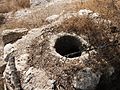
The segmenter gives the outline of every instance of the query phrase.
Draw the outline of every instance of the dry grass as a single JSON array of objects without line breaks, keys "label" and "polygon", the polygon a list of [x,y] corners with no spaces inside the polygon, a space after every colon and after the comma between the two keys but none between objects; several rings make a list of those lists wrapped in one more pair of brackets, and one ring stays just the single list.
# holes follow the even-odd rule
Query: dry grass
[{"label": "dry grass", "polygon": [[[90,20],[92,19],[84,18],[80,18],[82,19],[77,18],[73,18],[70,20],[68,20],[63,24],[64,30],[69,30],[69,34],[71,32],[73,32],[79,35],[81,34],[86,36],[88,37],[88,41],[91,45],[95,47],[95,48],[98,52],[99,57],[104,58],[109,64],[115,66],[116,68],[118,64],[120,59],[120,51],[119,47],[120,41],[120,33],[119,29],[120,29],[119,27],[113,28],[116,26],[111,25],[106,26],[105,23],[94,23],[94,22]],[[102,46],[105,45],[105,47],[101,48],[100,47]],[[100,58],[96,60],[101,60]],[[114,63],[116,65],[113,65],[113,61]]]},{"label": "dry grass", "polygon": [[[55,28],[53,32],[54,33],[58,33],[62,31],[70,33],[75,33],[78,35],[84,35],[88,37],[86,40],[89,42],[91,46],[87,47],[91,50],[91,47],[92,46],[97,52],[98,53],[89,56],[89,60],[86,60],[86,64],[85,62],[86,67],[91,67],[94,71],[99,70],[104,73],[105,72],[107,71],[108,67],[114,66],[112,67],[116,68],[114,69],[120,71],[120,26],[120,10],[119,3],[117,2],[112,2],[112,0],[105,0],[107,1],[101,0],[102,1],[94,0],[93,0],[88,3],[84,3],[80,6],[78,5],[76,9],[77,10],[79,10],[81,8],[85,8],[90,9],[101,14],[102,18],[113,21],[112,22],[112,24],[106,25],[106,23],[101,22],[97,23],[93,22],[94,21],[86,17],[85,18],[81,18],[73,17],[68,20],[67,20],[60,26]],[[57,84],[60,85],[62,85],[65,89],[66,90],[75,90],[71,87],[72,85],[71,80],[73,79],[73,75],[80,69],[81,69],[81,65],[77,63],[78,65],[61,63],[47,58],[47,62],[46,60],[42,61],[42,59],[46,53],[41,54],[41,53],[36,49],[40,47],[38,42],[38,47],[35,42],[35,45],[32,45],[32,51],[35,53],[32,53],[33,59],[32,61],[31,59],[30,65],[38,67],[40,67],[40,66],[47,71],[52,73],[56,77],[55,80],[57,80]],[[46,47],[44,44],[41,52],[44,52]],[[33,57],[37,55],[37,54],[42,56],[39,58]],[[39,63],[39,61],[38,62],[36,61],[35,60],[41,60],[42,62]],[[64,74],[68,76],[65,77],[63,76]]]},{"label": "dry grass", "polygon": [[19,27],[24,28],[24,27],[26,28],[30,28],[28,29],[33,28],[40,27],[45,24],[46,24],[45,19],[49,16],[57,14],[59,15],[60,13],[64,11],[65,13],[68,12],[74,12],[72,11],[76,12],[79,11],[81,6],[80,3],[79,1],[79,3],[77,2],[69,4],[62,3],[64,4],[57,4],[46,7],[43,6],[33,10],[35,11],[29,16],[28,17],[27,19],[22,19],[18,21],[13,19],[13,20],[9,22],[5,22],[7,23],[2,26],[5,28],[10,28],[10,29]]},{"label": "dry grass", "polygon": [[15,20],[8,22],[5,24],[1,26],[5,29],[9,29],[20,28],[27,28],[28,29],[37,28],[43,25],[44,24],[45,24],[44,20],[43,22],[42,19],[32,18],[33,19],[23,20],[19,21]]},{"label": "dry grass", "polygon": [[[39,11],[34,13],[26,20],[16,21],[14,20],[5,24],[5,27],[8,28],[25,27],[30,29],[32,28],[39,27],[44,24],[44,19],[49,16],[54,14],[58,14],[64,10],[66,11],[64,12],[73,11],[78,11],[82,8],[86,8],[92,10],[101,14],[102,18],[108,19],[112,21],[113,22],[110,26],[109,24],[108,26],[103,23],[99,23],[99,24],[94,22],[90,19],[86,18],[78,18],[74,17],[64,22],[61,26],[54,30],[54,32],[61,32],[61,30],[65,32],[69,32],[69,33],[73,32],[77,34],[78,35],[82,34],[88,37],[87,41],[89,42],[91,46],[94,46],[94,48],[97,52],[98,53],[94,55],[89,57],[89,62],[86,62],[86,66],[94,68],[95,70],[100,69],[102,71],[107,68],[105,67],[111,66],[115,67],[114,68],[119,70],[120,68],[120,1],[114,2],[113,1],[115,0],[91,0],[85,3],[78,3],[63,5],[64,6],[58,5],[52,6],[47,8],[41,7],[41,11],[40,9]],[[67,89],[65,90],[73,90],[73,88],[71,89],[71,82],[68,81],[73,79],[73,76],[72,76],[76,71],[80,69],[80,65],[77,66],[73,65],[64,65],[65,67],[57,62],[47,59],[47,61],[45,61],[41,56],[38,60],[39,60],[36,64],[35,60],[37,60],[35,56],[37,56],[37,54],[42,56],[41,52],[43,52],[43,56],[45,51],[44,49],[47,48],[43,42],[43,51],[39,52],[38,50],[40,46],[39,45],[37,46],[35,42],[35,45],[32,46],[32,50],[31,53],[33,54],[33,58],[34,60],[31,60],[30,65],[35,66],[42,66],[49,71],[55,73],[53,73],[56,77],[57,82],[62,85]],[[67,74],[67,78],[63,78],[61,74]],[[39,63],[40,59],[42,61],[44,61]],[[97,61],[96,64],[93,60]],[[67,84],[65,83],[64,85],[64,82],[67,82]],[[62,73],[60,72],[61,70],[62,72]],[[97,64],[100,63],[99,65]],[[62,77],[57,77],[60,76]]]},{"label": "dry grass", "polygon": [[[49,36],[48,32],[49,32],[47,27],[47,32],[42,35],[46,38],[45,39],[42,43],[39,43],[40,37],[36,38],[31,46],[31,50],[29,52],[31,53],[32,59],[28,62],[30,66],[36,67],[37,68],[41,68],[45,70],[48,74],[52,74],[53,77],[54,75],[54,79],[57,80],[57,84],[58,86],[61,85],[66,89],[64,90],[74,90],[72,86],[72,81],[75,73],[76,73],[84,67],[88,67],[92,68],[92,70],[96,72],[96,71],[100,70],[102,72],[106,71],[108,68],[108,67],[112,66],[116,69],[119,70],[120,68],[120,45],[120,36],[119,32],[112,32],[113,28],[110,27],[114,27],[112,25],[108,26],[104,23],[96,23],[91,19],[87,18],[89,17],[81,18],[73,17],[68,20],[64,21],[65,22],[61,25],[57,27],[52,27],[53,31],[50,31],[54,34],[62,32],[70,33],[74,33],[78,35],[78,36],[82,34],[83,35],[87,37],[85,40],[90,43],[91,46],[86,48],[91,50],[91,48],[94,47],[92,50],[94,49],[98,52],[91,55],[89,55],[89,59],[83,61],[85,66],[82,66],[80,62],[79,64],[79,60],[71,61],[69,62],[71,63],[66,63],[67,59],[66,59],[65,63],[59,61],[60,58],[54,58],[51,54],[47,54],[49,53],[49,48],[48,40],[47,36]],[[41,57],[37,57],[38,54]],[[41,48],[39,51],[38,49],[41,47]]]},{"label": "dry grass", "polygon": [[0,3],[0,13],[6,13],[11,11],[15,11],[22,8],[30,7],[30,3],[29,0],[1,0]]},{"label": "dry grass", "polygon": [[[47,18],[46,17],[56,14],[59,14],[64,11],[64,13],[69,12],[74,12],[72,11],[76,12],[80,10],[81,9],[85,9],[83,8],[89,9],[95,12],[97,12],[101,14],[102,18],[109,19],[114,22],[115,25],[120,26],[119,23],[120,25],[120,20],[117,19],[120,19],[120,1],[113,2],[114,0],[88,0],[88,1],[83,3],[79,2],[75,2],[70,4],[57,4],[46,7],[38,7],[40,8],[35,10],[37,11],[34,12],[26,19],[18,21],[17,20],[13,20],[9,22],[8,21],[5,25],[5,28],[12,28],[10,29],[20,27],[31,28],[40,27],[45,24],[47,23],[43,21]],[[24,7],[24,2],[27,0],[25,0],[22,5],[22,3],[21,2],[18,6]]]},{"label": "dry grass", "polygon": [[109,19],[111,20],[116,24],[120,23],[118,19],[120,19],[120,1],[118,0],[90,0],[84,4],[83,3],[83,7],[87,8],[95,12],[97,12],[101,14],[102,18]]}]

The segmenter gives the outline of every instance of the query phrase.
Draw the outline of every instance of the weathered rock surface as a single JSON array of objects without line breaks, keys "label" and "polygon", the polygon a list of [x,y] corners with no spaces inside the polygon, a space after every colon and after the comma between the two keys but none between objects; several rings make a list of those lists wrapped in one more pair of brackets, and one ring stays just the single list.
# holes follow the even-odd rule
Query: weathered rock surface
[{"label": "weathered rock surface", "polygon": [[14,46],[10,43],[8,45],[7,43],[4,47],[4,61],[8,62],[8,57],[6,57],[10,55],[9,54],[13,52],[15,50]]},{"label": "weathered rock surface", "polygon": [[[97,51],[93,50],[89,51],[89,53],[82,51],[84,48],[83,46],[89,47],[89,44],[87,41],[87,37],[82,35],[81,33],[78,33],[73,30],[69,29],[72,27],[64,27],[64,24],[63,24],[65,20],[68,20],[73,17],[80,18],[85,14],[86,15],[90,13],[95,14],[90,12],[92,11],[85,10],[85,12],[81,11],[77,13],[69,13],[58,16],[52,16],[47,19],[51,24],[49,24],[40,28],[36,28],[31,30],[24,36],[20,34],[21,35],[20,39],[19,37],[14,38],[10,38],[9,41],[6,42],[7,39],[3,39],[5,43],[10,42],[15,40],[17,41],[12,44],[7,44],[5,49],[4,50],[6,53],[7,60],[11,59],[10,58],[8,53],[10,53],[14,51],[13,55],[15,56],[15,61],[13,66],[16,68],[19,73],[19,75],[21,83],[20,83],[23,90],[31,90],[29,89],[38,90],[57,90],[55,89],[62,90],[72,90],[76,89],[89,90],[95,90],[96,85],[99,83],[100,77],[102,73],[101,69],[99,68],[94,68],[100,66],[100,63],[93,59],[89,59],[89,55],[90,54],[91,55]],[[5,67],[11,69],[9,70],[5,70],[4,75],[6,78],[6,74],[10,71],[16,72],[11,68],[10,64]],[[13,36],[8,34],[4,34],[9,37]],[[88,17],[90,18],[94,20],[96,19],[93,17]],[[12,85],[12,83],[8,83],[8,85]],[[16,36],[16,33],[12,35]],[[65,48],[61,48],[62,45]],[[67,42],[67,38],[68,40],[70,42]],[[13,82],[11,77],[11,82]],[[27,32],[26,29],[25,32]],[[8,63],[10,63],[9,60]],[[18,34],[19,36],[19,31]],[[78,51],[73,51],[76,50]],[[6,80],[7,82],[7,77]]]},{"label": "weathered rock surface", "polygon": [[99,82],[99,79],[101,75],[100,74],[96,74],[91,71],[91,68],[87,68],[87,67],[82,69],[84,70],[79,72],[74,76],[74,82],[73,80],[74,84],[73,84],[76,89],[89,90],[94,90],[94,89]]},{"label": "weathered rock surface", "polygon": [[[111,21],[109,20],[102,19],[99,13],[94,13],[93,11],[85,9],[81,9],[79,12],[79,4],[88,0],[30,0],[30,8],[22,9],[15,12],[5,13],[5,19],[8,23],[15,22],[27,22],[28,26],[33,24],[39,22],[38,26],[32,26],[35,27],[39,27],[41,28],[36,28],[29,30],[25,28],[21,28],[10,30],[3,31],[2,36],[3,36],[4,48],[0,45],[0,90],[4,90],[5,87],[11,90],[70,90],[120,90],[120,71],[113,66],[112,67],[113,63],[117,63],[115,67],[120,66],[119,59],[116,60],[111,63],[111,57],[107,62],[106,58],[97,57],[98,54],[105,52],[103,51],[99,52],[96,48],[103,48],[106,44],[106,43],[109,38],[104,37],[101,40],[97,38],[101,37],[103,33],[99,34],[99,26],[95,24],[99,24],[105,28],[111,24]],[[100,47],[96,46],[96,47],[92,46],[95,45],[89,41],[90,36],[90,32],[94,32],[92,34],[93,40],[91,40],[93,43],[94,39],[100,44]],[[0,24],[4,23],[4,17],[2,17]],[[107,40],[103,43],[102,41],[104,38]],[[39,24],[44,22],[47,25]],[[114,53],[118,55],[119,58],[119,53]],[[113,33],[117,33],[114,30]],[[106,53],[103,54],[107,56]],[[81,21],[83,20],[83,22],[78,22]],[[107,34],[103,36],[107,36]],[[112,36],[111,39],[112,42]],[[87,17],[87,22],[86,20]],[[4,51],[4,56],[3,54]],[[107,57],[108,58],[111,56]],[[1,36],[1,32],[0,35]]]},{"label": "weathered rock surface", "polygon": [[30,0],[30,3],[31,7],[39,6],[42,5],[46,5],[44,4],[48,3],[49,0]]},{"label": "weathered rock surface", "polygon": [[30,0],[30,4],[32,8],[36,6],[42,6],[47,4],[60,3],[69,3],[77,1],[84,2],[87,0],[73,0],[75,1],[71,0]]},{"label": "weathered rock surface", "polygon": [[7,43],[12,43],[16,41],[21,38],[22,38],[22,36],[26,35],[28,31],[28,29],[22,28],[18,29],[20,28],[12,30],[7,30],[3,31],[2,36],[3,41],[4,45],[9,44]]},{"label": "weathered rock surface", "polygon": [[58,19],[59,17],[59,15],[54,15],[47,17],[45,21],[49,23],[51,23]]},{"label": "weathered rock surface", "polygon": [[23,19],[30,15],[31,13],[30,9],[25,8],[27,9],[22,9],[18,11],[15,12],[15,17],[14,15],[15,19]]},{"label": "weathered rock surface", "polygon": [[3,61],[3,59],[0,59],[0,90],[4,90],[4,80],[3,73],[5,69],[6,65],[6,63],[7,62]]}]

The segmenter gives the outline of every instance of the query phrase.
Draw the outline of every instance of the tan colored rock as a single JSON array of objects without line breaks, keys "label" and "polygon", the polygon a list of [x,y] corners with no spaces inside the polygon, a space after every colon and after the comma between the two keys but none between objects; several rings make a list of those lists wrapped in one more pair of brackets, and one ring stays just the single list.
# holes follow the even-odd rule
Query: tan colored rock
[{"label": "tan colored rock", "polygon": [[18,29],[20,28],[12,30],[4,30],[2,33],[2,37],[4,45],[9,44],[7,43],[12,43],[16,41],[21,38],[22,38],[22,36],[26,35],[28,31],[28,29],[22,28]]},{"label": "tan colored rock", "polygon": [[[40,28],[36,28],[31,30],[24,36],[20,39],[15,42],[11,45],[15,48],[15,50],[13,54],[15,58],[14,66],[17,70],[18,71],[21,83],[21,87],[25,90],[31,90],[29,89],[38,90],[56,90],[54,89],[63,90],[74,90],[74,88],[79,89],[88,90],[95,89],[96,85],[98,84],[100,79],[100,75],[102,74],[101,68],[101,62],[98,62],[97,58],[92,59],[88,56],[95,56],[97,52],[94,49],[89,51],[90,50],[86,51],[84,50],[89,47],[90,43],[88,43],[88,38],[86,34],[84,36],[81,32],[83,27],[79,29],[77,28],[80,26],[79,22],[75,19],[76,21],[77,22],[73,22],[72,21],[71,18],[73,18],[81,19],[82,17],[79,12],[75,13],[69,13],[65,14],[64,13],[56,20],[53,19],[52,23],[45,25]],[[11,69],[5,72],[5,77],[9,71],[12,72],[17,72],[12,69],[9,67],[13,67],[10,63],[6,68],[7,68]],[[10,78],[9,82],[13,80],[10,79],[12,78],[10,74],[8,75]],[[95,18],[87,17],[92,19],[94,23]],[[11,83],[8,83],[8,85],[12,85],[12,81]],[[73,25],[78,24],[78,27]],[[9,59],[11,57],[8,57],[8,61]],[[6,80],[7,82],[7,78],[5,78]],[[84,13],[87,14],[89,13]]]}]

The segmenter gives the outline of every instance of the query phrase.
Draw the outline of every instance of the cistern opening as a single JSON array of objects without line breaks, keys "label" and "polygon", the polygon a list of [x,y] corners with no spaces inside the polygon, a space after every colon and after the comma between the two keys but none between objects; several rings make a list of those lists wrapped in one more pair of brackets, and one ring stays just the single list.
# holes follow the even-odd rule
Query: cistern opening
[{"label": "cistern opening", "polygon": [[63,36],[62,36],[56,40],[54,47],[57,53],[58,53],[63,56],[68,58],[72,58],[81,56],[82,50],[83,52],[83,47],[81,42],[80,39],[74,36],[69,35],[65,35]]}]

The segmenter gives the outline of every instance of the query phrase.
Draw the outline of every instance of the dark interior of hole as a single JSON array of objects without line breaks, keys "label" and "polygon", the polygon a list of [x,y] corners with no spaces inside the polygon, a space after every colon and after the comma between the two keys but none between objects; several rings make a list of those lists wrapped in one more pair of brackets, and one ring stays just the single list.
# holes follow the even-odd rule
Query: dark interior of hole
[{"label": "dark interior of hole", "polygon": [[82,44],[78,38],[73,36],[68,35],[64,35],[66,36],[63,36],[57,39],[54,47],[56,50],[56,52],[63,56],[70,58],[77,57],[81,55],[83,49]]}]

